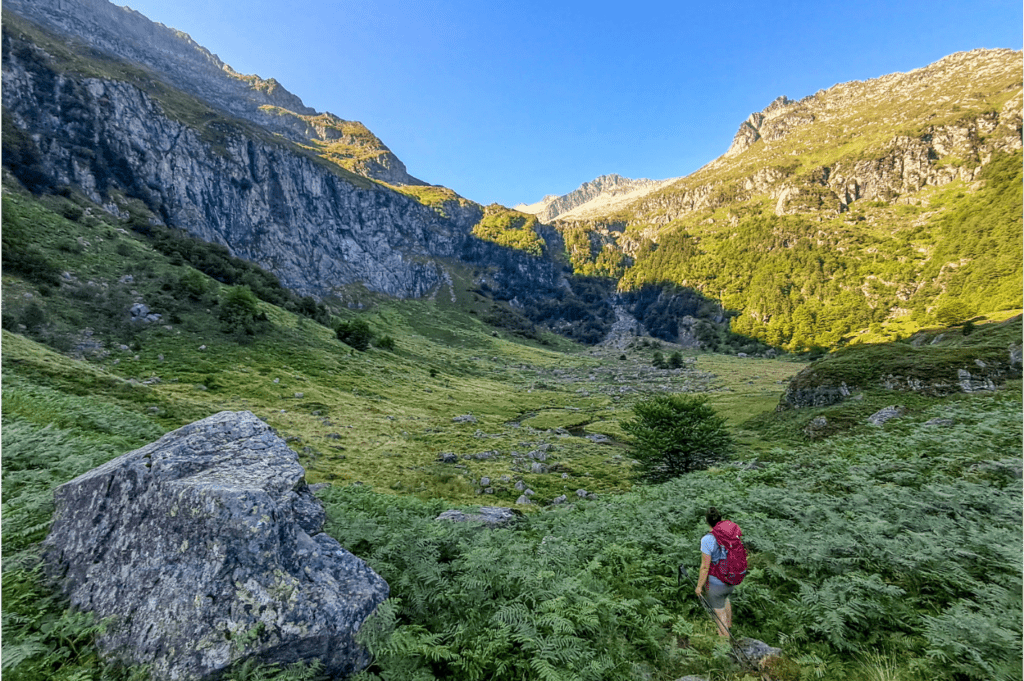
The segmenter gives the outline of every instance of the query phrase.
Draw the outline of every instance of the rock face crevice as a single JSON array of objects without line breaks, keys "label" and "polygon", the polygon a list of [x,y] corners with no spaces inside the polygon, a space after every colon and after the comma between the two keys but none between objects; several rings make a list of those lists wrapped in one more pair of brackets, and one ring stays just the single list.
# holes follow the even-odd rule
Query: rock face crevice
[{"label": "rock face crevice", "polygon": [[152,444],[117,458],[56,489],[54,525],[43,546],[47,569],[74,607],[112,620],[97,642],[104,654],[129,663],[149,665],[153,678],[190,680],[210,678],[233,663],[251,657],[284,664],[316,658],[322,661],[331,675],[347,675],[367,665],[368,655],[353,639],[363,622],[388,595],[388,584],[363,562],[321,531],[325,513],[305,482],[297,457],[271,429],[249,412],[223,412],[172,432]]}]

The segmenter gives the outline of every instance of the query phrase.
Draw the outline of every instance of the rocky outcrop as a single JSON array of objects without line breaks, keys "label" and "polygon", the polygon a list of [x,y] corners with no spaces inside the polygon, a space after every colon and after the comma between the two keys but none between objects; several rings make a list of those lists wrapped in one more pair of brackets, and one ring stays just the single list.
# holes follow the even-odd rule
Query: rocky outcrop
[{"label": "rocky outcrop", "polygon": [[759,140],[774,141],[784,138],[793,128],[814,122],[815,115],[784,96],[780,96],[761,112],[753,113],[740,126],[725,156],[734,156],[741,153]]},{"label": "rocky outcrop", "polygon": [[[348,122],[328,113],[321,114],[303,104],[300,98],[288,91],[275,79],[237,73],[215,55],[182,32],[151,21],[137,11],[102,0],[9,0],[5,8],[63,35],[134,64],[142,65],[171,85],[198,98],[214,107],[264,127],[293,141],[308,144],[310,140],[326,142],[339,141]],[[360,124],[353,123],[364,131],[345,142],[359,148],[356,173],[395,184],[424,184],[408,174],[404,165],[382,142]]]},{"label": "rocky outcrop", "polygon": [[105,655],[133,664],[148,665],[154,679],[208,679],[238,660],[254,658],[275,664],[320,659],[331,676],[350,674],[368,664],[368,654],[353,639],[361,624],[388,595],[388,585],[363,562],[321,531],[325,513],[307,486],[296,455],[267,425],[248,412],[223,412],[167,434],[158,441],[117,458],[56,489],[54,525],[44,544],[47,569],[74,607],[112,620],[96,642]]},{"label": "rocky outcrop", "polygon": [[[826,406],[838,403],[865,389],[883,389],[898,392],[913,392],[931,396],[937,396],[997,390],[1009,379],[1019,379],[1022,374],[1018,344],[1002,350],[984,346],[957,348],[904,347],[893,345],[888,348],[887,356],[864,356],[860,366],[848,358],[838,361],[833,357],[819,360],[794,376],[781,397],[777,410]],[[849,353],[858,353],[862,350],[855,346],[844,350]],[[1003,324],[1019,323],[1019,318]]]}]

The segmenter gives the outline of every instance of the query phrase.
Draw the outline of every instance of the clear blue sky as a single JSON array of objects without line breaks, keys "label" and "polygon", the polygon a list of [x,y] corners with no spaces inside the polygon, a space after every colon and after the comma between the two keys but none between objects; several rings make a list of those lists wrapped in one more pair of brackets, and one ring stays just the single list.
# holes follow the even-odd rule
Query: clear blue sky
[{"label": "clear blue sky", "polygon": [[920,68],[951,53],[983,47],[1022,49],[1021,0],[973,0],[724,2],[473,0],[307,0],[301,3],[259,0],[133,0],[128,4],[150,18],[185,32],[240,72],[275,78],[312,108],[364,123],[403,160],[412,174],[432,184],[442,184],[479,203],[537,202],[544,194],[563,194],[604,173],[660,179],[688,174],[726,151],[740,122],[782,94],[797,99],[838,83]]}]

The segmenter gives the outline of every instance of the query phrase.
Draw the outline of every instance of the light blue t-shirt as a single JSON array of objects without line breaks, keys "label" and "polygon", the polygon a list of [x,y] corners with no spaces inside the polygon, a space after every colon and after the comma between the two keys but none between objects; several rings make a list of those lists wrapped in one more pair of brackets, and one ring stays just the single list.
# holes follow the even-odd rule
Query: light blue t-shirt
[{"label": "light blue t-shirt", "polygon": [[[701,549],[702,553],[710,556],[712,565],[726,558],[728,551],[719,545],[712,533],[707,533],[701,540]],[[708,581],[717,585],[724,585],[724,582],[709,573]]]}]

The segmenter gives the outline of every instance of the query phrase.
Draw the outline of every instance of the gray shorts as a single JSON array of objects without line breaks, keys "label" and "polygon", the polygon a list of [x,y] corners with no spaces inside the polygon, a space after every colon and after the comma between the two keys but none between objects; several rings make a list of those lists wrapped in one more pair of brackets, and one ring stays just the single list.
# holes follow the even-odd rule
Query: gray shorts
[{"label": "gray shorts", "polygon": [[724,609],[728,598],[736,587],[734,585],[722,584],[716,584],[709,580],[707,583],[707,599],[711,607],[717,610]]}]

